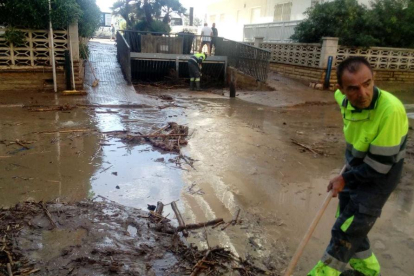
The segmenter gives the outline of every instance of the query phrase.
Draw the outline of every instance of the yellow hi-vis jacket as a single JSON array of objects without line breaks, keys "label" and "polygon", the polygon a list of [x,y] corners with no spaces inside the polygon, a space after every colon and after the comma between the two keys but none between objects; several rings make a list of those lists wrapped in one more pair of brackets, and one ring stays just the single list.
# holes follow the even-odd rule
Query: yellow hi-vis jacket
[{"label": "yellow hi-vis jacket", "polygon": [[190,57],[190,61],[194,61],[197,64],[202,64],[202,63],[206,58],[205,54],[203,53],[198,53],[194,54],[194,55]]},{"label": "yellow hi-vis jacket", "polygon": [[346,183],[356,180],[359,182],[365,178],[369,178],[374,174],[380,174],[384,175],[388,174],[395,164],[399,163],[405,156],[405,150],[409,125],[405,109],[400,100],[388,92],[374,87],[374,92],[371,104],[368,108],[360,110],[352,106],[346,97],[339,89],[335,93],[335,99],[340,106],[344,125],[343,129],[346,142],[346,158],[348,171],[343,174]]}]

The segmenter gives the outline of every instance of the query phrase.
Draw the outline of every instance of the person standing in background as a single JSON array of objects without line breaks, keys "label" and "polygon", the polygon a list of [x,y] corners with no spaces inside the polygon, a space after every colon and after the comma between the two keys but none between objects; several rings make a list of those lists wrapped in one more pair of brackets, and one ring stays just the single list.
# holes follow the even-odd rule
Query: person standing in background
[{"label": "person standing in background", "polygon": [[109,40],[114,40],[115,42],[115,28],[113,24],[111,24],[111,39]]},{"label": "person standing in background", "polygon": [[211,42],[210,53],[209,52],[210,56],[213,49],[213,45],[215,50],[216,46],[216,42],[218,35],[218,31],[214,22],[212,25],[211,31],[212,29],[212,40]]},{"label": "person standing in background", "polygon": [[203,28],[201,32],[201,41],[199,50],[200,54],[204,45],[207,45],[208,51],[209,54],[211,51],[210,45],[211,47],[212,29],[207,25],[209,24],[205,23]]}]

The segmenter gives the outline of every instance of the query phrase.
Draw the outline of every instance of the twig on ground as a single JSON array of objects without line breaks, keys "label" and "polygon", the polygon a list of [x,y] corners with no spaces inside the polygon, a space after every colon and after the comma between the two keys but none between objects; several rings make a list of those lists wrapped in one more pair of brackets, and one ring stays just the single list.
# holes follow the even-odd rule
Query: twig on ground
[{"label": "twig on ground", "polygon": [[51,215],[43,202],[42,201],[41,206],[43,209],[50,222],[51,223],[53,228],[56,228],[57,227],[51,216]]},{"label": "twig on ground", "polygon": [[291,142],[292,140],[292,144],[293,143],[300,146],[309,151],[315,154],[319,155],[320,154],[313,149],[306,145],[300,143],[292,139]]},{"label": "twig on ground", "polygon": [[180,226],[181,227],[183,228],[182,232],[185,237],[189,236],[188,235],[188,231],[185,229],[186,227],[185,223],[177,206],[175,202],[172,202],[171,205]]},{"label": "twig on ground", "polygon": [[114,166],[112,165],[107,168],[101,171],[100,173],[102,173],[108,170],[112,167]]}]

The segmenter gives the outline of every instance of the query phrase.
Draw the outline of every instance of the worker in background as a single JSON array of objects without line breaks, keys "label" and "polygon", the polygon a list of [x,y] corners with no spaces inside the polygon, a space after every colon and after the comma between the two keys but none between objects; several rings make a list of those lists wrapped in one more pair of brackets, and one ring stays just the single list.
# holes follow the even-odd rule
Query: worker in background
[{"label": "worker in background", "polygon": [[[193,91],[195,87],[196,85],[197,92],[201,90],[200,86],[200,82],[201,72],[202,63],[206,58],[206,54],[204,53],[196,53],[188,60],[188,64],[190,80],[190,90]],[[195,82],[195,86],[194,85]]]},{"label": "worker in background", "polygon": [[212,29],[210,27],[209,28],[207,23],[205,23],[203,29],[202,27],[201,36],[201,41],[199,51],[201,54],[203,46],[206,45],[207,45],[207,51],[210,55],[211,53],[211,40],[213,33]]},{"label": "worker in background", "polygon": [[211,53],[213,50],[213,45],[215,50],[216,46],[218,34],[218,31],[216,27],[216,25],[214,22],[212,25],[211,31],[212,29],[212,34],[210,50],[209,54],[211,55]]},{"label": "worker in background", "polygon": [[342,62],[337,69],[338,89],[335,93],[335,98],[340,107],[344,125],[343,129],[346,142],[346,149],[345,153],[347,168],[343,174],[332,179],[329,184],[327,190],[332,190],[333,197],[339,196],[339,202],[335,224],[332,229],[332,236],[329,244],[322,258],[307,276],[340,276],[348,263],[354,270],[354,275],[380,276],[380,264],[371,249],[367,235],[380,215],[382,208],[397,185],[401,176],[404,160],[408,129],[408,121],[405,109],[401,101],[391,94],[374,86],[373,72],[367,60],[362,57],[350,57]]},{"label": "worker in background", "polygon": [[112,23],[111,26],[111,37],[110,41],[114,40],[115,42],[116,38],[116,30],[114,25]]}]

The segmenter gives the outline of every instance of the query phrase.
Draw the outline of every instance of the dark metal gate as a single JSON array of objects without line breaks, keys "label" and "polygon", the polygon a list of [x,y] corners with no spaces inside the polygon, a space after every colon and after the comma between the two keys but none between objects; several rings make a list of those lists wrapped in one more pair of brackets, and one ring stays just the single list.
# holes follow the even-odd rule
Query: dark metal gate
[{"label": "dark metal gate", "polygon": [[[132,83],[134,80],[151,79],[168,76],[184,77],[188,77],[187,61],[194,53],[198,52],[202,37],[191,34],[169,34],[151,33],[132,31],[123,31],[117,33],[117,56],[123,72],[128,83]],[[228,65],[234,67],[242,72],[255,78],[261,81],[266,81],[268,72],[271,55],[269,51],[242,43],[218,37],[215,41],[214,55],[207,58],[203,65],[203,74],[209,75],[212,79],[216,78],[223,80],[226,73],[226,68]]]},{"label": "dark metal gate", "polygon": [[258,80],[266,82],[269,69],[269,64],[272,52],[242,43],[222,38],[217,38],[217,44],[216,55],[223,56],[227,56],[228,60],[228,65],[234,67],[239,70],[246,74],[256,78]]}]

